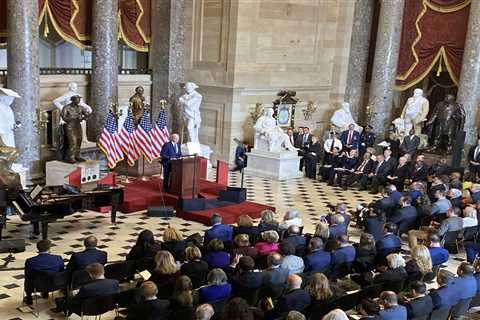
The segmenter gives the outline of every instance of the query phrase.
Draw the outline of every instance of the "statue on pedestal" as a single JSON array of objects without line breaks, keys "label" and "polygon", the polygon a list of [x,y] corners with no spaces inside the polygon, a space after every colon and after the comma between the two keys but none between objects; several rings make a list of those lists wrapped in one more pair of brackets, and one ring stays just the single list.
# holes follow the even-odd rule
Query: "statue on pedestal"
[{"label": "statue on pedestal", "polygon": [[141,86],[139,86],[135,88],[135,93],[134,95],[130,97],[129,101],[133,117],[134,123],[137,127],[144,113],[145,109],[145,105],[144,88]]},{"label": "statue on pedestal", "polygon": [[186,124],[189,136],[189,142],[194,142],[198,143],[199,139],[198,134],[201,122],[200,106],[202,101],[202,95],[195,90],[199,87],[195,83],[191,82],[187,82],[184,87],[185,93],[179,98],[179,102],[183,109],[183,115],[184,123]]},{"label": "statue on pedestal", "polygon": [[82,140],[82,129],[81,122],[87,118],[91,113],[81,106],[81,97],[77,95],[71,97],[71,103],[64,106],[61,113],[61,117],[65,124],[63,125],[64,137],[63,154],[63,158],[66,162],[73,163],[84,161],[84,159],[80,157],[80,152]]},{"label": "statue on pedestal", "polygon": [[445,141],[444,147],[448,153],[452,151],[453,146],[457,133],[463,129],[466,114],[463,106],[455,101],[455,97],[451,94],[447,94],[444,100],[439,102],[436,104],[430,119],[426,124],[429,130],[431,141],[431,151],[441,149],[441,145],[443,140]]},{"label": "statue on pedestal", "polygon": [[335,111],[333,115],[330,120],[331,123],[337,127],[340,131],[344,131],[349,129],[349,124],[354,124],[355,126],[355,130],[359,132],[361,132],[363,128],[356,123],[351,113],[350,108],[350,104],[347,102],[342,102],[341,104],[341,108]]},{"label": "statue on pedestal", "polygon": [[15,98],[21,98],[15,91],[5,88],[0,88],[0,116],[2,120],[0,123],[0,137],[4,145],[15,148],[14,130],[20,126],[20,123],[16,123],[13,111],[11,107],[10,107],[13,102]]},{"label": "statue on pedestal", "polygon": [[255,136],[254,149],[262,150],[266,151],[275,152],[281,151],[285,149],[291,151],[295,151],[297,150],[292,144],[287,134],[278,126],[276,121],[273,117],[274,111],[272,108],[267,109],[265,114],[259,117],[254,127],[255,131]]},{"label": "statue on pedestal", "polygon": [[429,102],[423,95],[423,89],[416,88],[412,97],[408,98],[400,117],[396,119],[392,122],[394,124],[397,131],[397,135],[403,138],[413,128],[415,132],[420,133],[423,122],[425,121],[429,111]]}]

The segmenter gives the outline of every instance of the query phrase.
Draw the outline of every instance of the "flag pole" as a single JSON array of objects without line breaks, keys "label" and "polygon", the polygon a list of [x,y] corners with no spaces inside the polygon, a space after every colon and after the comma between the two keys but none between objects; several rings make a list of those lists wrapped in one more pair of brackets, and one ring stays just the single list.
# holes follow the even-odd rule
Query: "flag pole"
[{"label": "flag pole", "polygon": [[[145,162],[146,158],[144,154],[142,157],[142,175],[140,179],[140,180],[145,181],[149,181],[151,177],[145,176]],[[150,121],[150,125],[152,125],[151,108],[151,106],[147,104],[144,107],[144,112],[143,117],[145,114],[145,112],[146,110]]]}]

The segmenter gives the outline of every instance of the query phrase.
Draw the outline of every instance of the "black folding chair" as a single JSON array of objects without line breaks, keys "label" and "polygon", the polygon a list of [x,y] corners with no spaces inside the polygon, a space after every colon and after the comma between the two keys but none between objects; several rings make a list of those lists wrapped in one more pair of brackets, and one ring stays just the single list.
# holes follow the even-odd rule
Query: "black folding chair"
[{"label": "black folding chair", "polygon": [[[447,249],[450,253],[459,253],[458,237],[460,233],[463,230],[458,230],[456,231],[451,231],[446,233],[443,237],[442,242],[442,246]],[[450,250],[452,247],[456,249],[457,250],[453,252]]]},{"label": "black folding chair", "polygon": [[[48,273],[40,275],[33,280],[34,289],[34,293],[49,293],[54,292],[58,290],[63,290],[67,292],[69,281],[69,274],[66,270],[62,272]],[[33,295],[35,307],[33,313],[37,318],[39,316],[38,305],[38,295]]]},{"label": "black folding chair", "polygon": [[72,290],[78,289],[82,286],[93,281],[90,276],[86,270],[77,270],[72,273],[72,276],[70,288]]},{"label": "black folding chair", "polygon": [[135,275],[135,261],[124,261],[117,263],[109,264],[105,266],[105,277],[111,279],[115,279],[121,282],[127,281],[127,280]]}]

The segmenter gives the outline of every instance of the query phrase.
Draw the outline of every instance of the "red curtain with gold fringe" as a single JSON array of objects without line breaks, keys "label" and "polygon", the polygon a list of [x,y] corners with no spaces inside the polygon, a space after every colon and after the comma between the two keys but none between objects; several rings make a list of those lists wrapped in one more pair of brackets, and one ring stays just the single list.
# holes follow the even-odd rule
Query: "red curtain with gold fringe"
[{"label": "red curtain with gold fringe", "polygon": [[[39,22],[42,26],[41,35],[48,38],[51,26],[64,40],[82,48],[90,44],[91,38],[91,29],[92,23],[91,18],[92,6],[93,0],[39,0]],[[123,40],[128,46],[138,51],[148,51],[148,44],[150,41],[151,9],[151,0],[118,0],[118,18],[119,38]],[[4,42],[7,35],[7,0],[0,0],[0,43]]]},{"label": "red curtain with gold fringe", "polygon": [[457,84],[460,74],[465,41],[467,30],[470,5],[471,0],[405,0],[405,6],[399,62],[397,72],[396,89],[404,91],[422,81],[434,68],[439,68],[439,72],[445,66],[452,80]]}]

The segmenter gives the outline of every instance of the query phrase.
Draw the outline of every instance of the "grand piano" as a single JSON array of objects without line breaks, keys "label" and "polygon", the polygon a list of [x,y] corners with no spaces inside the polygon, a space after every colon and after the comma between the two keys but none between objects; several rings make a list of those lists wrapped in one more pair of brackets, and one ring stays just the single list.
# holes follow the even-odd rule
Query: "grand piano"
[{"label": "grand piano", "polygon": [[42,239],[47,239],[48,235],[48,224],[80,210],[87,210],[107,206],[111,206],[111,222],[116,223],[116,212],[123,202],[123,189],[119,187],[103,185],[99,185],[94,190],[88,191],[82,191],[70,185],[63,185],[43,188],[38,186],[30,192],[19,191],[14,199],[9,199],[10,204],[20,216],[23,221],[29,221],[33,224],[34,234],[40,235],[40,224],[41,228]]}]

